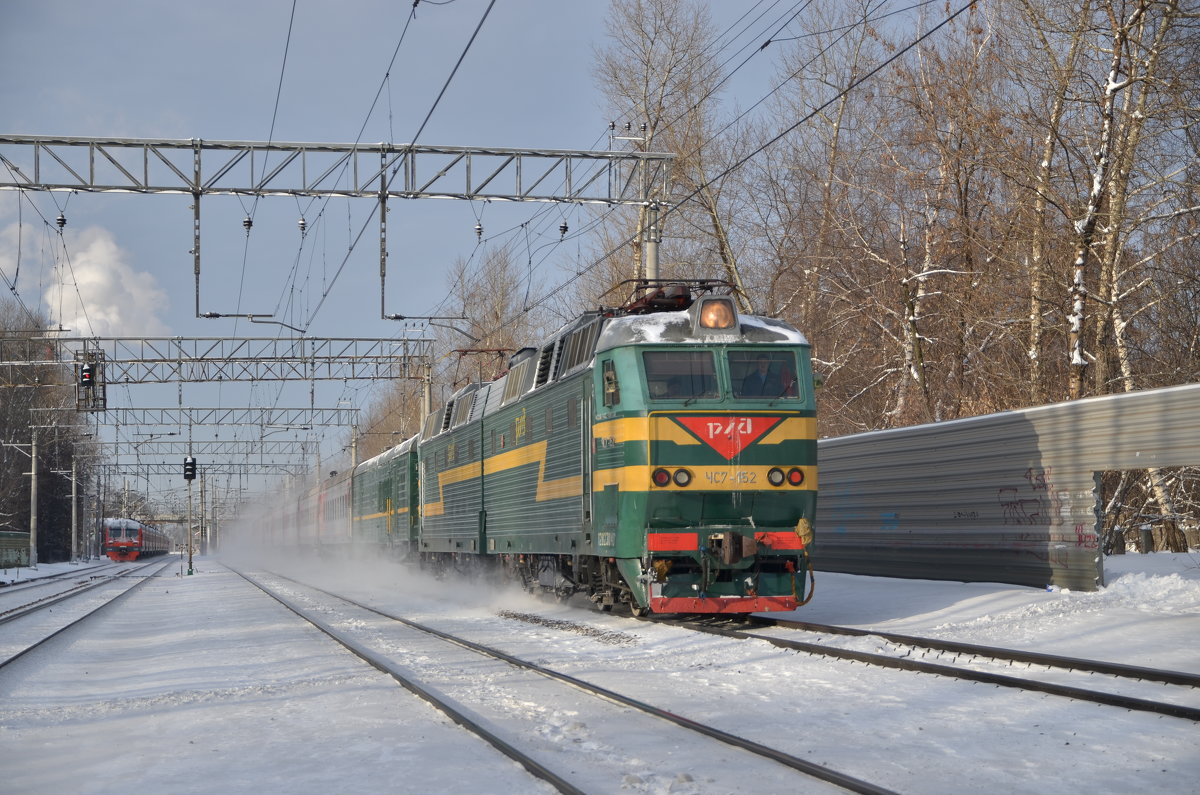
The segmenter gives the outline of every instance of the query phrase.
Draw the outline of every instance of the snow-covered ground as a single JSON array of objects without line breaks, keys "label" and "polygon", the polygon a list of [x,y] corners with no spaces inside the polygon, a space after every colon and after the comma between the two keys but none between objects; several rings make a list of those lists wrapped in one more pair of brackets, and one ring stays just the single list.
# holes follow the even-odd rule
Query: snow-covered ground
[{"label": "snow-covered ground", "polygon": [[[512,792],[549,791],[509,761],[448,722],[384,676],[337,647],[213,559],[196,558],[194,576],[174,564],[87,631],[56,638],[51,656],[26,657],[0,673],[0,744],[5,760],[0,793],[113,793],[136,789],[157,793]],[[562,606],[480,588],[452,589],[383,563],[340,568],[324,563],[303,573],[374,603],[628,694],[904,793],[1200,792],[1200,733],[1192,722],[985,685],[856,665],[777,650],[757,641],[732,641],[591,611],[581,602]],[[817,573],[817,596],[799,618],[1200,673],[1200,555],[1116,555],[1106,560],[1109,585],[1094,594],[990,584],[898,580]],[[651,743],[604,792],[714,792]],[[601,753],[599,726],[526,703],[531,736],[565,759]],[[501,618],[500,610],[534,612],[602,631],[575,634]],[[748,779],[740,792],[809,792],[799,774],[780,768],[778,779]],[[64,570],[66,563],[20,571],[20,580]],[[0,571],[0,582],[19,578]]]}]

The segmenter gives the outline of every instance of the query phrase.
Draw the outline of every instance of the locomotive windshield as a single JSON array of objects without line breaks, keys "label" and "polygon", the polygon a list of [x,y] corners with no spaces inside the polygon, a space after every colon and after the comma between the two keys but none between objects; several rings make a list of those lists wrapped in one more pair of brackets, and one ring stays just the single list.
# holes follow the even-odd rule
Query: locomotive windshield
[{"label": "locomotive windshield", "polygon": [[736,398],[799,398],[796,378],[797,368],[795,354],[791,351],[752,351],[729,351],[728,364]]},{"label": "locomotive windshield", "polygon": [[731,350],[725,353],[729,383],[723,390],[715,370],[714,352],[702,350],[682,351],[647,351],[642,354],[649,396],[655,400],[717,399],[723,391],[738,399],[795,399],[800,397],[797,379],[798,364],[793,350],[752,350]]},{"label": "locomotive windshield", "polygon": [[649,393],[652,399],[717,398],[718,387],[712,351],[648,351],[643,353],[643,359]]}]

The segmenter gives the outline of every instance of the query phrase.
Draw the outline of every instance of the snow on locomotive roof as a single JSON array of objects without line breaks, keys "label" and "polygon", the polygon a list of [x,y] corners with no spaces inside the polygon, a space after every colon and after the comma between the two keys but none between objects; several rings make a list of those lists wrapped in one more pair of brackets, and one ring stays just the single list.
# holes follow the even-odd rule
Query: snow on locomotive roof
[{"label": "snow on locomotive roof", "polygon": [[[704,343],[713,341],[709,335],[697,335],[693,330],[693,315],[689,310],[617,317],[608,321],[597,343],[596,350],[601,351],[623,345],[669,343]],[[808,341],[800,331],[780,320],[762,316],[738,315],[744,341],[758,343],[773,343],[797,345],[807,345]]]}]

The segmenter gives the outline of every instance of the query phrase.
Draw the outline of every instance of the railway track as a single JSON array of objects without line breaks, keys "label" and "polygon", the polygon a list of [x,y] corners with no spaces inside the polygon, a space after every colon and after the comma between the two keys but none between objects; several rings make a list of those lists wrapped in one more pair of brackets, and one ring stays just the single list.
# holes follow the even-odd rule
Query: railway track
[{"label": "railway track", "polygon": [[[945,676],[1103,704],[1131,710],[1150,712],[1200,722],[1200,675],[1049,654],[782,619],[751,617],[743,619],[644,619],[733,638],[762,640],[778,647],[806,653],[856,661],[871,665]],[[1133,693],[1145,694],[1155,690],[1157,698],[1147,698]],[[1094,686],[1100,680],[1106,687]],[[785,630],[785,635],[770,630]]]},{"label": "railway track", "polygon": [[[159,768],[163,780],[189,780],[212,771],[213,754],[225,753],[222,783],[305,781],[309,792],[394,789],[396,764],[412,772],[410,789],[495,791],[680,792],[824,791],[843,788],[602,696],[582,692],[570,677],[844,773],[863,783],[905,792],[1020,791],[1191,791],[1196,769],[1195,722],[1059,697],[804,654],[767,644],[694,632],[655,622],[639,622],[503,591],[439,587],[435,581],[397,581],[392,567],[342,569],[323,563],[286,572],[305,585],[246,569],[271,590],[365,651],[559,779],[537,777],[361,659],[223,565],[208,565],[195,578],[154,577],[127,601],[0,672],[0,721],[34,765],[12,778],[21,791],[69,791],[71,775],[55,767],[52,747],[65,742],[100,767],[115,732],[137,745],[167,739],[182,750]],[[557,680],[385,617],[389,612],[569,677]],[[890,640],[829,632],[811,638],[873,651]],[[793,627],[742,627],[741,631],[795,638]],[[12,622],[0,628],[1,647],[32,624]],[[308,587],[311,583],[380,611],[372,612]],[[57,607],[26,620],[40,624],[60,615]],[[954,659],[950,651],[928,651],[929,661]],[[258,746],[259,755],[226,752]],[[60,612],[82,613],[68,601]]]},{"label": "railway track", "polygon": [[60,583],[74,578],[89,577],[118,568],[118,563],[102,563],[94,566],[84,566],[79,568],[10,583],[0,582],[0,597],[9,597],[13,595]]},{"label": "railway track", "polygon": [[[629,755],[639,753],[638,736],[653,736],[661,743],[665,723],[682,733],[678,745],[688,757],[682,763],[697,776],[711,776],[715,790],[722,790],[763,770],[755,765],[783,766],[806,776],[796,784],[810,789],[818,781],[853,792],[884,793],[892,791],[834,769],[754,741],[505,652],[378,609],[332,592],[275,574],[293,593],[238,571],[241,576],[374,667],[383,672],[524,767],[528,772],[566,793],[593,791],[604,776],[604,752],[588,758],[587,772],[577,769],[578,760],[570,760],[571,771],[562,771],[565,761],[543,762],[548,754],[530,734],[529,715],[504,714],[474,690],[489,688],[494,680],[505,690],[504,703],[516,700],[535,704],[561,704],[566,712],[597,715],[592,722],[618,728],[607,732],[614,749],[624,742],[626,750],[613,753],[626,765]],[[456,648],[451,672],[442,674],[450,647]],[[595,697],[587,706],[577,701],[580,691]],[[337,613],[336,619],[323,618],[316,613]],[[780,771],[777,767],[767,774],[777,781]],[[439,661],[432,673],[427,661]],[[330,608],[329,599],[337,600],[339,607]],[[465,683],[461,671],[472,671]],[[747,754],[759,757],[757,762],[748,761]],[[741,753],[730,758],[730,747]],[[425,636],[423,641],[413,641],[415,635]]]},{"label": "railway track", "polygon": [[[0,625],[14,625],[5,629],[0,647],[0,670],[66,631],[79,625],[104,610],[122,601],[145,584],[149,578],[157,575],[171,566],[172,560],[156,560],[146,564],[125,568],[117,574],[90,579],[64,591],[15,606],[0,615]],[[65,605],[79,608],[77,612],[59,610],[57,616],[49,616],[50,608]],[[113,593],[91,592],[116,586]],[[38,622],[43,611],[47,611],[47,620]],[[83,595],[91,595],[94,599],[82,600]]]}]

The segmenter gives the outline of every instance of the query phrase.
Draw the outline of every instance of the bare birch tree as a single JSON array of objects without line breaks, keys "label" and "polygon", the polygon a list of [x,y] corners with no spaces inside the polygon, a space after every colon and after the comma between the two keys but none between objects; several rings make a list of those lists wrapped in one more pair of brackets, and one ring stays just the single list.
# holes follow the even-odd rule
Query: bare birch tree
[{"label": "bare birch tree", "polygon": [[[668,227],[673,238],[663,254],[673,258],[669,270],[677,278],[713,276],[707,260],[715,260],[726,278],[743,289],[737,245],[730,230],[731,215],[726,198],[724,168],[730,157],[718,158],[717,151],[730,152],[730,139],[718,140],[715,134],[715,111],[721,76],[710,55],[716,48],[716,39],[705,4],[689,0],[612,0],[607,26],[610,42],[596,52],[596,79],[615,119],[624,119],[637,148],[644,151],[667,151],[677,154],[672,174],[676,196],[652,196],[650,200],[663,208],[640,207],[635,221],[624,226],[624,234],[633,240],[634,266],[629,270],[630,276],[645,276],[641,240]],[[653,231],[650,224],[654,213],[670,214]],[[743,311],[751,307],[742,289]],[[673,203],[686,196],[684,205]]]}]

